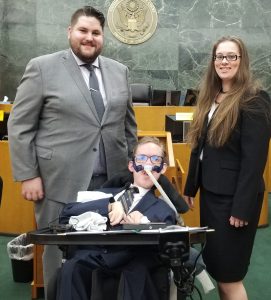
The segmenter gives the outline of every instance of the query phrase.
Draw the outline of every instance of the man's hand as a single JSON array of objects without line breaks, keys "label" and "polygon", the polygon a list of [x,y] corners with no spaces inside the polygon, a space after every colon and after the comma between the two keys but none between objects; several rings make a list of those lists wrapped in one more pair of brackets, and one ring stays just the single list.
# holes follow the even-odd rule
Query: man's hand
[{"label": "man's hand", "polygon": [[111,225],[113,226],[119,224],[121,220],[122,220],[125,215],[122,205],[123,204],[119,201],[117,201],[109,205],[109,211],[110,211],[108,215],[110,222]]},{"label": "man's hand", "polygon": [[134,211],[129,214],[124,216],[123,220],[119,223],[124,224],[140,224],[141,222],[141,220],[143,216],[143,214],[138,211]]},{"label": "man's hand", "polygon": [[231,225],[237,228],[239,227],[243,227],[248,225],[248,222],[234,217],[232,215],[229,220],[230,224]]},{"label": "man's hand", "polygon": [[22,195],[24,198],[25,199],[31,201],[38,201],[42,199],[43,199],[44,195],[43,186],[41,177],[36,177],[31,179],[23,181],[22,184]]},{"label": "man's hand", "polygon": [[195,209],[194,208],[194,197],[192,197],[184,195],[184,199],[185,201],[188,205],[191,210]]}]

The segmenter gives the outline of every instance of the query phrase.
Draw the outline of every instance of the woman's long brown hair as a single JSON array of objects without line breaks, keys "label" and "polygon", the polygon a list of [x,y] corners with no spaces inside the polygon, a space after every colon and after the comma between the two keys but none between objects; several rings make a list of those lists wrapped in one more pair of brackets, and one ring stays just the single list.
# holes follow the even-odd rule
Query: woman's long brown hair
[{"label": "woman's long brown hair", "polygon": [[204,121],[213,103],[215,98],[222,88],[222,82],[215,70],[214,63],[214,57],[216,54],[216,50],[219,44],[226,41],[232,41],[238,46],[240,53],[240,64],[230,92],[226,94],[225,98],[219,106],[215,113],[215,117],[211,122],[207,137],[209,144],[216,147],[220,147],[225,144],[236,124],[239,114],[241,108],[246,107],[246,104],[259,92],[260,86],[258,82],[252,78],[252,74],[250,70],[249,59],[247,49],[239,37],[223,37],[214,44],[211,58],[204,77],[199,88],[199,93],[193,119],[188,136],[188,140],[191,144],[192,148],[196,147],[203,128]]}]

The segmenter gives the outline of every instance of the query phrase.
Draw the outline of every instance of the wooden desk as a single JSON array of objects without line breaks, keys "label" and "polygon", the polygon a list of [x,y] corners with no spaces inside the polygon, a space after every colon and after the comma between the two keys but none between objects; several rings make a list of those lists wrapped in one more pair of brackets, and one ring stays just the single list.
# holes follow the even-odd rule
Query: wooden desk
[{"label": "wooden desk", "polygon": [[[28,231],[33,230],[33,220],[34,216],[33,211],[33,204],[23,199],[21,195],[21,187],[20,183],[15,183],[12,178],[10,159],[7,141],[0,141],[0,156],[1,160],[0,169],[0,175],[3,179],[4,184],[3,187],[2,203],[0,209],[0,232],[5,233],[19,234]],[[168,114],[174,114],[177,112],[192,112],[194,107],[175,107],[173,106],[157,107],[135,106],[134,108],[139,131],[146,131],[150,130],[161,131],[165,131],[165,116]],[[184,171],[181,187],[185,183],[188,166],[188,161],[190,153],[190,150],[188,146],[184,144],[173,144],[173,150],[175,158],[179,160]],[[194,212],[189,212],[183,216],[187,224],[191,226],[195,226],[199,225],[199,215],[198,200]],[[266,192],[259,225],[261,226],[268,225],[268,203],[267,194]],[[271,168],[270,149],[269,154],[269,158],[265,173],[265,177],[267,184],[267,190],[271,191]],[[10,104],[0,104],[0,108],[6,112],[10,112],[12,105]],[[169,177],[173,177],[169,170],[167,173]],[[174,177],[176,172],[174,171]]]},{"label": "wooden desk", "polygon": [[[182,192],[183,194],[184,185],[186,181],[188,170],[189,165],[190,149],[189,145],[185,143],[174,143],[173,145],[174,155],[175,159],[179,160],[184,171],[183,177],[182,179],[183,183],[182,188]],[[184,221],[187,226],[199,226],[200,224],[200,217],[199,198],[199,194],[198,192],[195,198],[195,207],[193,211],[189,210],[188,212],[182,215]]]},{"label": "wooden desk", "polygon": [[8,141],[0,141],[0,158],[1,162],[0,167],[0,175],[3,180],[3,187],[2,200],[0,208],[0,232],[10,234],[18,234],[26,232],[34,229],[34,221],[33,203],[29,201],[24,200],[21,194],[21,183],[14,183],[12,176],[10,159],[8,145]]},{"label": "wooden desk", "polygon": [[165,131],[165,119],[166,115],[175,115],[177,111],[178,112],[193,112],[193,107],[185,106],[135,106],[134,108],[138,129],[138,130],[151,131]]},{"label": "wooden desk", "polygon": [[6,103],[0,103],[0,110],[2,110],[6,113],[10,113],[12,106],[12,104]]},{"label": "wooden desk", "polygon": [[[9,146],[8,141],[0,141],[0,175],[3,180],[3,189],[2,200],[0,208],[0,232],[10,234],[18,234],[26,232],[34,229],[34,218],[33,203],[29,201],[24,200],[21,194],[21,183],[15,182],[13,181],[9,151]],[[0,103],[0,109],[7,113],[11,112],[12,105]]]}]

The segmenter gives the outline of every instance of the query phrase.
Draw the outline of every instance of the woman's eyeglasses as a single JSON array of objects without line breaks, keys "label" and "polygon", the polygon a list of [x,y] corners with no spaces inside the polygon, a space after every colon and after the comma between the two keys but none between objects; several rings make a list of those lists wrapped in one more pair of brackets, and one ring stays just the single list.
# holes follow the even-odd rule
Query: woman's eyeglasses
[{"label": "woman's eyeglasses", "polygon": [[227,61],[235,61],[239,58],[241,57],[241,56],[230,54],[226,55],[216,55],[214,56],[214,60],[220,61],[224,61],[223,60],[225,57]]},{"label": "woman's eyeglasses", "polygon": [[154,155],[150,156],[142,154],[138,154],[140,155],[135,155],[134,159],[135,163],[139,164],[146,163],[150,158],[151,163],[155,165],[161,165],[159,164],[163,163],[163,158],[162,156]]}]

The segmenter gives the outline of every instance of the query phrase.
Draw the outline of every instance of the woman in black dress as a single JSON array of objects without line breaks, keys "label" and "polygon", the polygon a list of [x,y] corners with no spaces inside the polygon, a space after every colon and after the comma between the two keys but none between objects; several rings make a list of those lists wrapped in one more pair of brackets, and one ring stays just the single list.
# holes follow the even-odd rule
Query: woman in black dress
[{"label": "woman in black dress", "polygon": [[212,56],[206,73],[202,81],[192,124],[190,129],[189,138],[192,148],[188,175],[184,193],[186,201],[192,209],[195,195],[200,188],[200,211],[201,225],[214,228],[215,232],[209,235],[203,256],[208,271],[218,284],[220,299],[227,300],[247,300],[247,294],[242,282],[247,272],[258,222],[260,214],[264,192],[263,174],[267,158],[271,129],[270,99],[267,93],[261,90],[259,83],[253,79],[250,69],[247,49],[241,40],[236,37],[224,37],[217,41],[212,50]]}]

